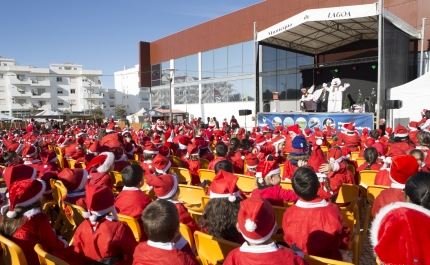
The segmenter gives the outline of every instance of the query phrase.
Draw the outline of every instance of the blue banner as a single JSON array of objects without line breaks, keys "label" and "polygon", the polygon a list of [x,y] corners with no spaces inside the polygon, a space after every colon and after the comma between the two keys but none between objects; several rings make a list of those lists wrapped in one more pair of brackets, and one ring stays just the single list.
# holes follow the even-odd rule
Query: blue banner
[{"label": "blue banner", "polygon": [[339,130],[346,124],[353,122],[355,123],[355,128],[360,131],[364,128],[367,128],[372,131],[374,127],[374,115],[370,113],[316,113],[303,112],[303,113],[257,113],[258,125],[260,127],[269,125],[271,129],[279,125],[283,126],[285,128],[298,123],[300,130],[307,128],[314,130],[317,127],[324,129],[328,125]]}]

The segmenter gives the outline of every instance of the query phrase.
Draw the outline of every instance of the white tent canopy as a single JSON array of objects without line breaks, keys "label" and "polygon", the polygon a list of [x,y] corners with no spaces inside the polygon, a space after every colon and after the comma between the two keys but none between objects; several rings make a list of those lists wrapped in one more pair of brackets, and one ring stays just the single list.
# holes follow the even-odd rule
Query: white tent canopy
[{"label": "white tent canopy", "polygon": [[[393,110],[394,126],[400,123],[405,126],[410,120],[415,121],[421,120],[420,113],[423,109],[430,109],[430,71],[424,75],[410,82],[400,86],[391,89],[389,99],[392,100],[402,100],[403,104],[402,108]],[[392,120],[390,119],[389,124],[391,125]]]},{"label": "white tent canopy", "polygon": [[[360,40],[378,39],[378,18],[379,12],[377,3],[371,4],[315,9],[307,10],[281,22],[258,33],[257,37],[257,41],[271,43],[279,46],[283,46],[295,50],[299,50],[306,53],[317,54]],[[388,11],[384,10],[383,14],[386,19],[413,38],[420,39],[421,37],[420,32],[405,22]]]},{"label": "white tent canopy", "polygon": [[15,120],[15,118],[4,114],[0,113],[0,121],[9,121],[13,120],[11,121]]},{"label": "white tent canopy", "polygon": [[45,110],[41,112],[34,116],[60,116],[64,115],[63,113],[59,111]]},{"label": "white tent canopy", "polygon": [[126,116],[127,120],[128,120],[132,123],[136,123],[144,121],[140,119],[143,119],[143,113],[147,112],[146,111],[143,107],[142,109],[135,113],[131,115]]}]

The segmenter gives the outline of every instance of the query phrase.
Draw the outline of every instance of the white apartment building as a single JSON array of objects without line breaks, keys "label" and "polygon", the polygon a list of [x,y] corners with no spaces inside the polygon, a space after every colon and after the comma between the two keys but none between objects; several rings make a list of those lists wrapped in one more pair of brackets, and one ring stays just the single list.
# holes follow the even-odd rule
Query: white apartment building
[{"label": "white apartment building", "polygon": [[119,95],[116,99],[116,105],[121,104],[125,106],[127,110],[127,114],[129,115],[137,112],[141,109],[149,110],[150,106],[150,92],[149,88],[139,88],[139,79],[138,75],[139,65],[135,65],[135,67],[128,69],[124,65],[124,70],[120,71],[114,72],[115,89]]},{"label": "white apartment building", "polygon": [[89,110],[99,106],[103,107],[106,116],[111,116],[113,112],[115,93],[115,89],[102,89],[102,82],[98,79],[102,74],[102,70],[84,70],[82,65],[70,63],[58,64],[50,64],[48,68],[39,68],[31,66],[21,66],[13,59],[7,59],[0,56],[0,112],[4,114],[17,117],[30,116],[30,108],[36,108],[40,111],[47,110],[70,111],[76,114],[80,114],[89,113]]}]

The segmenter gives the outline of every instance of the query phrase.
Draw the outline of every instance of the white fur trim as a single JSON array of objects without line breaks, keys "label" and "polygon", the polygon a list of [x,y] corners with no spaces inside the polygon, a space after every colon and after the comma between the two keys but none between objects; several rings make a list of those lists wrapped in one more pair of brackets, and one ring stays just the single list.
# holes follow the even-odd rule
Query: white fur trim
[{"label": "white fur trim", "polygon": [[149,240],[148,239],[147,243],[149,246],[160,249],[167,250],[173,250],[174,248],[174,243],[168,242],[165,243],[161,242],[156,242]]},{"label": "white fur trim", "polygon": [[123,191],[136,191],[141,190],[139,188],[135,187],[130,187],[124,186],[122,190]]},{"label": "white fur trim", "polygon": [[124,161],[128,162],[128,157],[124,154],[123,154],[120,159],[113,161],[115,162],[119,162]]},{"label": "white fur trim", "polygon": [[42,212],[40,208],[39,207],[35,207],[37,208],[34,208],[28,211],[23,214],[25,216],[29,219],[33,216],[37,214]]},{"label": "white fur trim", "polygon": [[418,211],[430,217],[430,211],[421,206],[412,203],[400,202],[396,202],[388,205],[380,209],[379,213],[376,215],[371,227],[370,232],[370,237],[372,246],[375,247],[377,246],[379,241],[378,239],[378,235],[379,229],[384,218],[390,211],[401,208],[406,208]]},{"label": "white fur trim", "polygon": [[157,150],[158,151],[154,151],[144,150],[143,153],[150,154],[157,154],[160,152]]},{"label": "white fur trim", "polygon": [[159,169],[155,168],[156,172],[161,173],[166,173],[167,171],[171,166],[171,162],[169,161],[167,165],[164,169]]},{"label": "white fur trim", "polygon": [[187,148],[187,145],[184,145],[179,142],[178,143],[179,149],[184,150],[188,149]]},{"label": "white fur trim", "polygon": [[163,199],[167,199],[171,197],[177,192],[178,188],[178,182],[177,177],[173,177],[174,183],[172,188],[166,195],[162,196],[158,196],[158,198]]},{"label": "white fur trim", "polygon": [[399,189],[403,190],[405,187],[405,185],[403,184],[398,183],[392,180],[391,177],[389,178],[393,181],[390,186],[390,187],[395,189]]},{"label": "white fur trim", "polygon": [[303,208],[318,208],[325,207],[329,205],[327,201],[326,200],[322,200],[319,202],[309,202],[303,201],[299,199],[296,203],[295,205],[298,207]]},{"label": "white fur trim", "polygon": [[241,253],[242,252],[249,253],[266,253],[275,252],[278,250],[278,246],[274,243],[276,242],[271,242],[270,244],[264,245],[251,246],[246,242],[244,242],[240,248]]},{"label": "white fur trim", "polygon": [[35,148],[35,151],[33,153],[29,154],[26,155],[26,158],[30,158],[34,156],[37,152],[37,148]]},{"label": "white fur trim", "polygon": [[274,221],[274,225],[272,229],[268,234],[263,237],[259,239],[253,239],[246,237],[242,232],[242,235],[246,241],[247,241],[253,244],[260,244],[266,242],[272,235],[277,227],[276,221],[275,223]]},{"label": "white fur trim", "polygon": [[404,137],[408,136],[407,132],[406,134],[394,134],[395,137]]},{"label": "white fur trim", "polygon": [[72,191],[76,191],[83,190],[88,180],[88,171],[84,169],[83,168],[83,173],[84,173],[80,183],[77,189],[76,189]]},{"label": "white fur trim", "polygon": [[33,169],[33,172],[31,178],[32,179],[36,179],[37,175],[37,171],[34,167]]},{"label": "white fur trim", "polygon": [[97,168],[97,172],[102,173],[104,173],[108,171],[110,167],[114,164],[115,157],[113,153],[109,152],[104,152],[99,155],[106,155],[107,157],[104,163]]},{"label": "white fur trim", "polygon": [[257,228],[257,224],[251,220],[250,219],[246,219],[245,224],[245,226],[244,224],[246,230],[249,232],[254,232]]},{"label": "white fur trim", "polygon": [[69,194],[69,191],[66,195],[66,196],[71,198],[74,197],[84,196],[86,195],[86,191],[84,189],[83,191],[77,192],[70,192]]},{"label": "white fur trim", "polygon": [[95,223],[96,218],[107,214],[110,212],[112,212],[113,218],[114,220],[118,220],[118,218],[116,210],[113,204],[112,206],[102,210],[98,211],[90,211],[90,216],[89,218],[92,223]]},{"label": "white fur trim", "polygon": [[[210,192],[210,196],[211,200],[213,198],[228,198],[232,195],[229,194],[223,194],[215,193],[211,191]],[[240,195],[238,191],[232,194],[233,196],[238,197],[240,197]]]}]

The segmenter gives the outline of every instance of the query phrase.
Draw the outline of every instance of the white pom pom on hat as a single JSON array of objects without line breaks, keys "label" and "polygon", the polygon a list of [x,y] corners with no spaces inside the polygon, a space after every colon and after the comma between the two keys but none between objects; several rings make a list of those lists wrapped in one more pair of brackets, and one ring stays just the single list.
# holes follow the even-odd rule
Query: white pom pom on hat
[{"label": "white pom pom on hat", "polygon": [[236,201],[236,197],[233,195],[231,196],[229,196],[228,199],[230,202],[235,202]]},{"label": "white pom pom on hat", "polygon": [[97,216],[95,215],[91,215],[89,218],[89,220],[93,223],[95,223],[97,219]]},{"label": "white pom pom on hat", "polygon": [[248,218],[245,222],[245,229],[249,232],[254,232],[257,228],[257,224],[249,219]]},{"label": "white pom pom on hat", "polygon": [[17,214],[15,211],[8,211],[6,215],[7,215],[8,218],[15,218]]},{"label": "white pom pom on hat", "polygon": [[321,139],[318,139],[316,142],[317,145],[322,145],[322,143],[323,143]]}]

